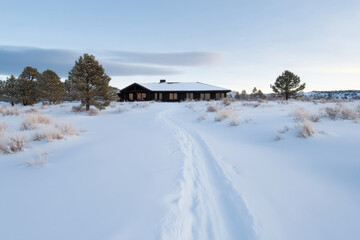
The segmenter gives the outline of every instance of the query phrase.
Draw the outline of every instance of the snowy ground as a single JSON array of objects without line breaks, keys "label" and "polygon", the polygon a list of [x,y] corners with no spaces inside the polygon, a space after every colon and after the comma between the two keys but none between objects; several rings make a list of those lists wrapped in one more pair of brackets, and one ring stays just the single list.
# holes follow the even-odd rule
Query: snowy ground
[{"label": "snowy ground", "polygon": [[[237,102],[226,106],[221,103],[196,102],[174,103],[115,103],[97,116],[71,112],[72,103],[44,107],[34,106],[37,112],[50,115],[57,124],[71,122],[79,132],[79,136],[65,136],[63,140],[45,141],[32,141],[33,134],[48,126],[40,125],[38,130],[19,130],[26,112],[33,107],[19,107],[21,114],[17,116],[0,116],[0,121],[7,124],[5,136],[11,136],[17,133],[26,136],[28,140],[25,151],[9,154],[0,154],[0,240],[55,240],[180,239],[258,239],[279,240],[360,239],[360,171],[359,148],[360,144],[359,101],[347,102],[341,107],[359,115],[354,120],[330,119],[326,116],[324,108],[341,106],[334,103],[294,102],[289,103],[269,102]],[[298,130],[304,118],[312,119],[315,134],[307,138],[298,137]],[[41,158],[46,163],[41,166],[28,166],[27,162],[39,162]],[[206,112],[209,105],[214,106],[216,112]]]}]

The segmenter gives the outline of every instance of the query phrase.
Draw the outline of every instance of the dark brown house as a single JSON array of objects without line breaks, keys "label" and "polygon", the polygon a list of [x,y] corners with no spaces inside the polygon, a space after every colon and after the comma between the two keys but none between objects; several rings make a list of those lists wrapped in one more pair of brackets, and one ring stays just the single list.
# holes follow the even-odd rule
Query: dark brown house
[{"label": "dark brown house", "polygon": [[169,102],[173,102],[185,100],[220,100],[226,97],[226,94],[231,91],[231,90],[202,83],[198,82],[167,82],[161,79],[159,83],[134,83],[122,89],[117,93],[121,101],[152,101],[150,100]]}]

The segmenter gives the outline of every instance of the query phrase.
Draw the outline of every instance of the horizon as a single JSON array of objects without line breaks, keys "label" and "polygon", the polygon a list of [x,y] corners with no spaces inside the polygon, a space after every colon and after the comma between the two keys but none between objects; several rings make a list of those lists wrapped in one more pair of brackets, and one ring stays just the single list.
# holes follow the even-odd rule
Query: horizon
[{"label": "horizon", "polygon": [[360,90],[360,30],[356,24],[359,20],[360,3],[356,1],[319,1],[315,3],[307,0],[300,3],[279,0],[270,2],[230,1],[219,3],[215,1],[186,1],[179,2],[155,1],[149,2],[138,0],[129,2],[103,1],[100,6],[88,1],[66,1],[51,3],[44,1],[27,2],[23,0],[3,3],[3,19],[11,19],[16,12],[16,20],[0,25],[2,36],[0,43],[0,77],[3,81],[11,74],[18,76],[27,65],[36,68],[41,72],[47,69],[53,70],[64,80],[77,59],[84,53],[92,54],[104,67],[106,73],[112,78],[110,85],[120,89],[132,83],[158,82],[160,78],[172,82],[201,82],[226,88],[236,91],[245,90],[249,92],[255,87],[266,93],[271,93],[270,85],[287,69],[299,76],[306,85],[305,92],[315,91]]}]

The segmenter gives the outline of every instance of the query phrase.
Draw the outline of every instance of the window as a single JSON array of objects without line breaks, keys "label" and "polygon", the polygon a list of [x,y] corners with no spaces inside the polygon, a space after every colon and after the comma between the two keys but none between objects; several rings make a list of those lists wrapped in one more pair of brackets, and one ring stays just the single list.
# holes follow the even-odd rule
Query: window
[{"label": "window", "polygon": [[162,93],[159,93],[159,100],[162,100]]},{"label": "window", "polygon": [[137,93],[137,100],[140,101],[144,101],[146,98],[146,93]]},{"label": "window", "polygon": [[220,93],[216,93],[216,100],[220,100],[221,98],[221,94]]},{"label": "window", "polygon": [[132,101],[133,101],[133,93],[129,93],[129,100]]},{"label": "window", "polygon": [[158,100],[158,94],[156,93],[154,93],[154,99],[157,100]]},{"label": "window", "polygon": [[169,93],[169,100],[177,100],[177,93]]},{"label": "window", "polygon": [[210,100],[210,93],[205,93],[205,100]]},{"label": "window", "polygon": [[221,99],[224,99],[225,98],[225,94],[223,93],[221,93]]},{"label": "window", "polygon": [[200,93],[200,100],[204,100],[205,98],[205,94],[204,93]]},{"label": "window", "polygon": [[193,93],[186,93],[186,98],[189,99],[193,99]]}]

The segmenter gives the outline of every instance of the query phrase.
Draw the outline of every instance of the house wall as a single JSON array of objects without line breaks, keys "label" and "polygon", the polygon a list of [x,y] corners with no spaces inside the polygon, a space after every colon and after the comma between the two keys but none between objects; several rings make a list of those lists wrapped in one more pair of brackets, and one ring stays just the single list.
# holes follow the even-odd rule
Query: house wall
[{"label": "house wall", "polygon": [[[210,100],[216,100],[216,93],[223,93],[225,98],[226,97],[226,93],[230,91],[184,91],[164,92],[153,92],[137,84],[132,84],[126,88],[122,89],[118,95],[119,96],[121,101],[139,101],[139,99],[137,99],[137,93],[144,93],[146,94],[146,98],[141,101],[150,101],[155,100],[155,93],[157,93],[158,96],[159,97],[159,93],[162,93],[162,99],[161,101],[166,102],[175,102],[184,101],[187,99],[185,94],[190,92],[193,93],[193,100],[200,100],[201,93],[202,94],[210,94]],[[177,99],[175,100],[170,100],[170,93],[177,93]],[[133,93],[133,100],[129,100],[129,93]],[[160,102],[159,98],[156,100]]]}]

